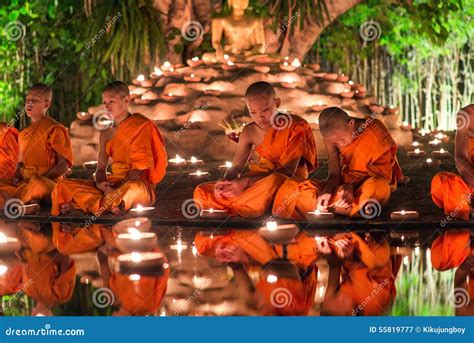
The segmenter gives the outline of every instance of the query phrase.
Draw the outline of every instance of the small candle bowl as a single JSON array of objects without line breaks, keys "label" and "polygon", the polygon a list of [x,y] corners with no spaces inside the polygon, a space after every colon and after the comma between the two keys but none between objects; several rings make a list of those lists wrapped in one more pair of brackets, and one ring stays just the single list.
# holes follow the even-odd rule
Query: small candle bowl
[{"label": "small candle bowl", "polygon": [[36,214],[38,213],[40,209],[40,205],[38,204],[31,204],[27,205],[24,205],[20,207],[20,211],[22,214],[23,215],[31,215]]},{"label": "small candle bowl", "polygon": [[200,165],[204,163],[204,161],[196,158],[197,157],[193,156],[186,162],[192,165]]},{"label": "small candle bowl", "polygon": [[264,226],[258,229],[258,233],[270,244],[277,244],[282,245],[291,243],[299,232],[299,228],[293,224],[285,224],[283,225],[277,225],[274,227]]},{"label": "small candle bowl", "polygon": [[162,99],[167,102],[173,102],[177,100],[179,98],[172,93],[162,93],[161,96]]},{"label": "small candle bowl", "polygon": [[185,78],[183,79],[189,82],[200,82],[202,78],[198,76],[194,75],[196,74],[192,74],[188,76],[183,77]]},{"label": "small candle bowl", "polygon": [[186,160],[178,155],[176,155],[175,158],[170,159],[168,160],[169,164],[169,166],[176,167],[181,167],[185,165],[186,165]]},{"label": "small candle bowl", "polygon": [[78,112],[76,116],[77,119],[81,121],[87,121],[92,119],[93,115],[87,112]]},{"label": "small candle bowl", "polygon": [[117,258],[119,272],[126,275],[131,275],[135,274],[145,276],[159,276],[163,275],[165,271],[169,266],[164,255],[159,252],[131,252],[133,253],[119,255]]},{"label": "small candle bowl", "polygon": [[123,252],[143,252],[152,251],[156,247],[157,241],[157,237],[155,233],[151,232],[142,232],[137,231],[130,233],[122,233],[117,235],[116,242],[118,248]]},{"label": "small candle bowl", "polygon": [[311,110],[317,112],[319,112],[323,110],[328,106],[320,101],[319,100],[316,104],[311,106]]},{"label": "small candle bowl", "polygon": [[390,216],[391,220],[395,220],[399,221],[411,219],[418,219],[419,217],[419,212],[415,211],[408,211],[402,210],[400,211],[395,211],[390,214]]},{"label": "small candle bowl", "polygon": [[416,141],[411,144],[410,143],[409,149],[412,151],[416,149],[421,149],[425,146],[423,144]]},{"label": "small candle bowl", "polygon": [[281,86],[285,88],[292,89],[296,88],[298,86],[298,82],[281,82]]},{"label": "small candle bowl", "polygon": [[203,61],[198,57],[194,57],[192,58],[187,60],[186,62],[189,66],[194,67],[195,67],[199,66],[203,64]]},{"label": "small candle bowl", "polygon": [[436,138],[433,140],[429,141],[429,145],[435,147],[433,146],[437,146],[441,144],[442,142],[442,141]]},{"label": "small candle bowl", "polygon": [[386,107],[385,110],[388,114],[397,114],[399,110],[398,107],[391,105],[390,105]]},{"label": "small candle bowl", "polygon": [[266,66],[254,66],[253,69],[258,72],[266,74],[267,73],[271,71],[270,67]]},{"label": "small candle bowl", "polygon": [[342,74],[338,75],[338,76],[336,80],[338,82],[345,83],[349,81],[349,77],[347,75]]},{"label": "small candle bowl", "polygon": [[432,152],[432,155],[436,158],[445,159],[450,157],[450,156],[449,152],[441,148],[440,150],[436,150]]},{"label": "small candle bowl", "polygon": [[306,214],[306,219],[311,221],[315,220],[316,221],[325,220],[334,219],[335,215],[333,213],[329,212],[322,212],[318,210],[314,210],[316,211],[308,212]]},{"label": "small candle bowl", "polygon": [[326,73],[323,77],[324,80],[329,81],[336,81],[338,77],[338,74],[334,73]]},{"label": "small candle bowl", "polygon": [[192,172],[188,174],[188,177],[193,180],[200,180],[205,179],[210,177],[210,173],[206,171],[202,171],[198,170],[196,172]]},{"label": "small candle bowl", "polygon": [[400,128],[404,131],[411,131],[412,129],[412,125],[405,121],[400,124]]},{"label": "small candle bowl", "polygon": [[407,154],[409,157],[413,158],[417,158],[425,156],[426,152],[417,148],[413,151],[409,151]]},{"label": "small candle bowl", "polygon": [[218,167],[220,171],[226,171],[232,167],[232,162],[226,161],[224,165],[221,165]]},{"label": "small candle bowl", "polygon": [[440,132],[438,132],[434,137],[439,140],[440,140],[445,143],[449,142],[449,136],[447,136],[447,135]]},{"label": "small candle bowl", "polygon": [[227,63],[221,65],[222,69],[226,71],[229,71],[237,69],[239,67],[236,64],[229,60],[228,59]]},{"label": "small candle bowl", "polygon": [[204,90],[204,94],[206,95],[213,96],[217,96],[221,95],[222,92],[220,90],[212,89],[206,89],[208,90]]},{"label": "small candle bowl", "polygon": [[133,232],[132,228],[140,232],[147,232],[151,230],[151,220],[145,217],[138,217],[136,218],[132,218],[119,221],[116,225],[113,226],[113,231],[118,234],[125,233],[129,233]]},{"label": "small candle bowl", "polygon": [[435,169],[439,168],[441,164],[441,160],[429,158],[422,162],[422,164],[423,168],[428,169]]},{"label": "small candle bowl", "polygon": [[130,214],[133,216],[138,216],[138,217],[151,215],[155,211],[155,207],[150,207],[152,206],[147,207],[144,207],[139,205],[135,208],[133,208],[129,210]]},{"label": "small candle bowl", "polygon": [[352,98],[355,94],[355,92],[353,91],[347,91],[347,90],[339,94],[341,97],[346,98]]},{"label": "small candle bowl", "polygon": [[17,238],[5,235],[4,233],[0,232],[0,258],[7,258],[11,256],[19,249],[21,245]]},{"label": "small candle bowl", "polygon": [[284,62],[280,64],[280,69],[284,71],[292,72],[296,70],[296,67],[289,63],[287,62],[289,61],[284,61]]},{"label": "small candle bowl", "polygon": [[200,215],[201,218],[210,218],[219,219],[226,218],[228,214],[229,213],[225,210],[221,210],[215,209],[210,208],[212,209],[205,209],[201,210]]},{"label": "small candle bowl", "polygon": [[96,161],[86,161],[88,162],[84,162],[82,166],[84,166],[82,167],[88,170],[96,170],[97,168],[98,162]]}]

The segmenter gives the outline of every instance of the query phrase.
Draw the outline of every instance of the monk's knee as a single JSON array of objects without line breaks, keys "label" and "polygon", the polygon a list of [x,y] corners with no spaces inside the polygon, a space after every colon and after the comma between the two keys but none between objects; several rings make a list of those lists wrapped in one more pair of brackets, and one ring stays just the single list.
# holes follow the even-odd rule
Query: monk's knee
[{"label": "monk's knee", "polygon": [[372,198],[379,201],[382,205],[386,203],[390,197],[391,191],[390,184],[386,179],[379,177],[371,177],[365,181],[362,185],[362,193],[366,195],[366,197]]}]

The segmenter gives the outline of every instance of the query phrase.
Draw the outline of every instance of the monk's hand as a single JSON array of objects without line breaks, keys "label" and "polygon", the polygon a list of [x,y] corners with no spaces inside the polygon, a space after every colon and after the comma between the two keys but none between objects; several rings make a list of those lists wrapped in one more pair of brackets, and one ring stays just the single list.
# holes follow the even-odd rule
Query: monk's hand
[{"label": "monk's hand", "polygon": [[249,264],[249,257],[239,246],[231,244],[233,245],[217,245],[215,252],[216,257],[220,262],[225,263],[236,263]]},{"label": "monk's hand", "polygon": [[321,253],[325,255],[328,255],[332,253],[332,251],[328,241],[327,237],[317,237],[316,240],[316,244],[317,250]]},{"label": "monk's hand", "polygon": [[248,181],[248,179],[244,177],[240,178],[226,181],[226,185],[222,190],[222,197],[229,199],[232,199],[238,196],[242,193],[247,189]]},{"label": "monk's hand", "polygon": [[340,198],[335,204],[336,207],[339,207],[345,209],[351,207],[354,200],[354,193],[353,186],[350,184],[344,184],[338,192],[339,198]]},{"label": "monk's hand", "polygon": [[229,181],[224,179],[219,179],[221,180],[216,181],[214,188],[214,194],[216,198],[216,199],[220,200],[221,199],[225,199],[224,194],[230,185],[230,183]]},{"label": "monk's hand", "polygon": [[324,212],[325,212],[328,210],[329,204],[331,197],[331,193],[324,193],[317,197],[317,210]]},{"label": "monk's hand", "polygon": [[114,186],[114,183],[107,181],[101,181],[103,182],[96,183],[96,187],[104,193],[105,195],[111,192],[116,188],[112,187]]},{"label": "monk's hand", "polygon": [[351,240],[345,239],[339,239],[334,243],[336,250],[335,252],[338,257],[342,259],[346,259],[352,257],[354,250],[354,245]]}]

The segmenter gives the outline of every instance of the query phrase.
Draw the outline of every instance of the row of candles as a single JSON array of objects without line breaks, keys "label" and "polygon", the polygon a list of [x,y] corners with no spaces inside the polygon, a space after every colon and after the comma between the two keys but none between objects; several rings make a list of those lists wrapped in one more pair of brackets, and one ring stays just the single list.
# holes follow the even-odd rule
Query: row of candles
[{"label": "row of candles", "polygon": [[[432,157],[428,158],[422,162],[422,166],[427,169],[438,168],[441,164],[441,159],[445,159],[450,157],[450,153],[442,148],[432,151]],[[424,145],[418,141],[414,141],[410,146],[411,151],[407,153],[409,157],[417,159],[423,157],[428,153],[423,149]],[[444,142],[448,142],[450,137],[440,132],[434,135],[434,139],[429,141],[428,143],[431,147],[436,148],[440,146]],[[429,131],[421,130],[420,133],[422,136],[426,136]]]}]

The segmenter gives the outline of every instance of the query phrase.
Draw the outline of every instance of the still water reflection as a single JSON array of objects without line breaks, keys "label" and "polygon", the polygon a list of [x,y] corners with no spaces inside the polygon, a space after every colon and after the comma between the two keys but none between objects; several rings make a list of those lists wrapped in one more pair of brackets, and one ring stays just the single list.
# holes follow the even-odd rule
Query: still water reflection
[{"label": "still water reflection", "polygon": [[257,230],[204,230],[174,227],[153,227],[149,221],[134,218],[112,226],[96,225],[86,227],[65,223],[13,222],[1,223],[0,242],[0,290],[2,297],[2,314],[7,315],[157,315],[165,316],[300,315],[474,315],[474,298],[472,233],[468,230],[446,231],[440,235],[430,232],[351,232],[329,233],[301,231],[294,227]]}]

